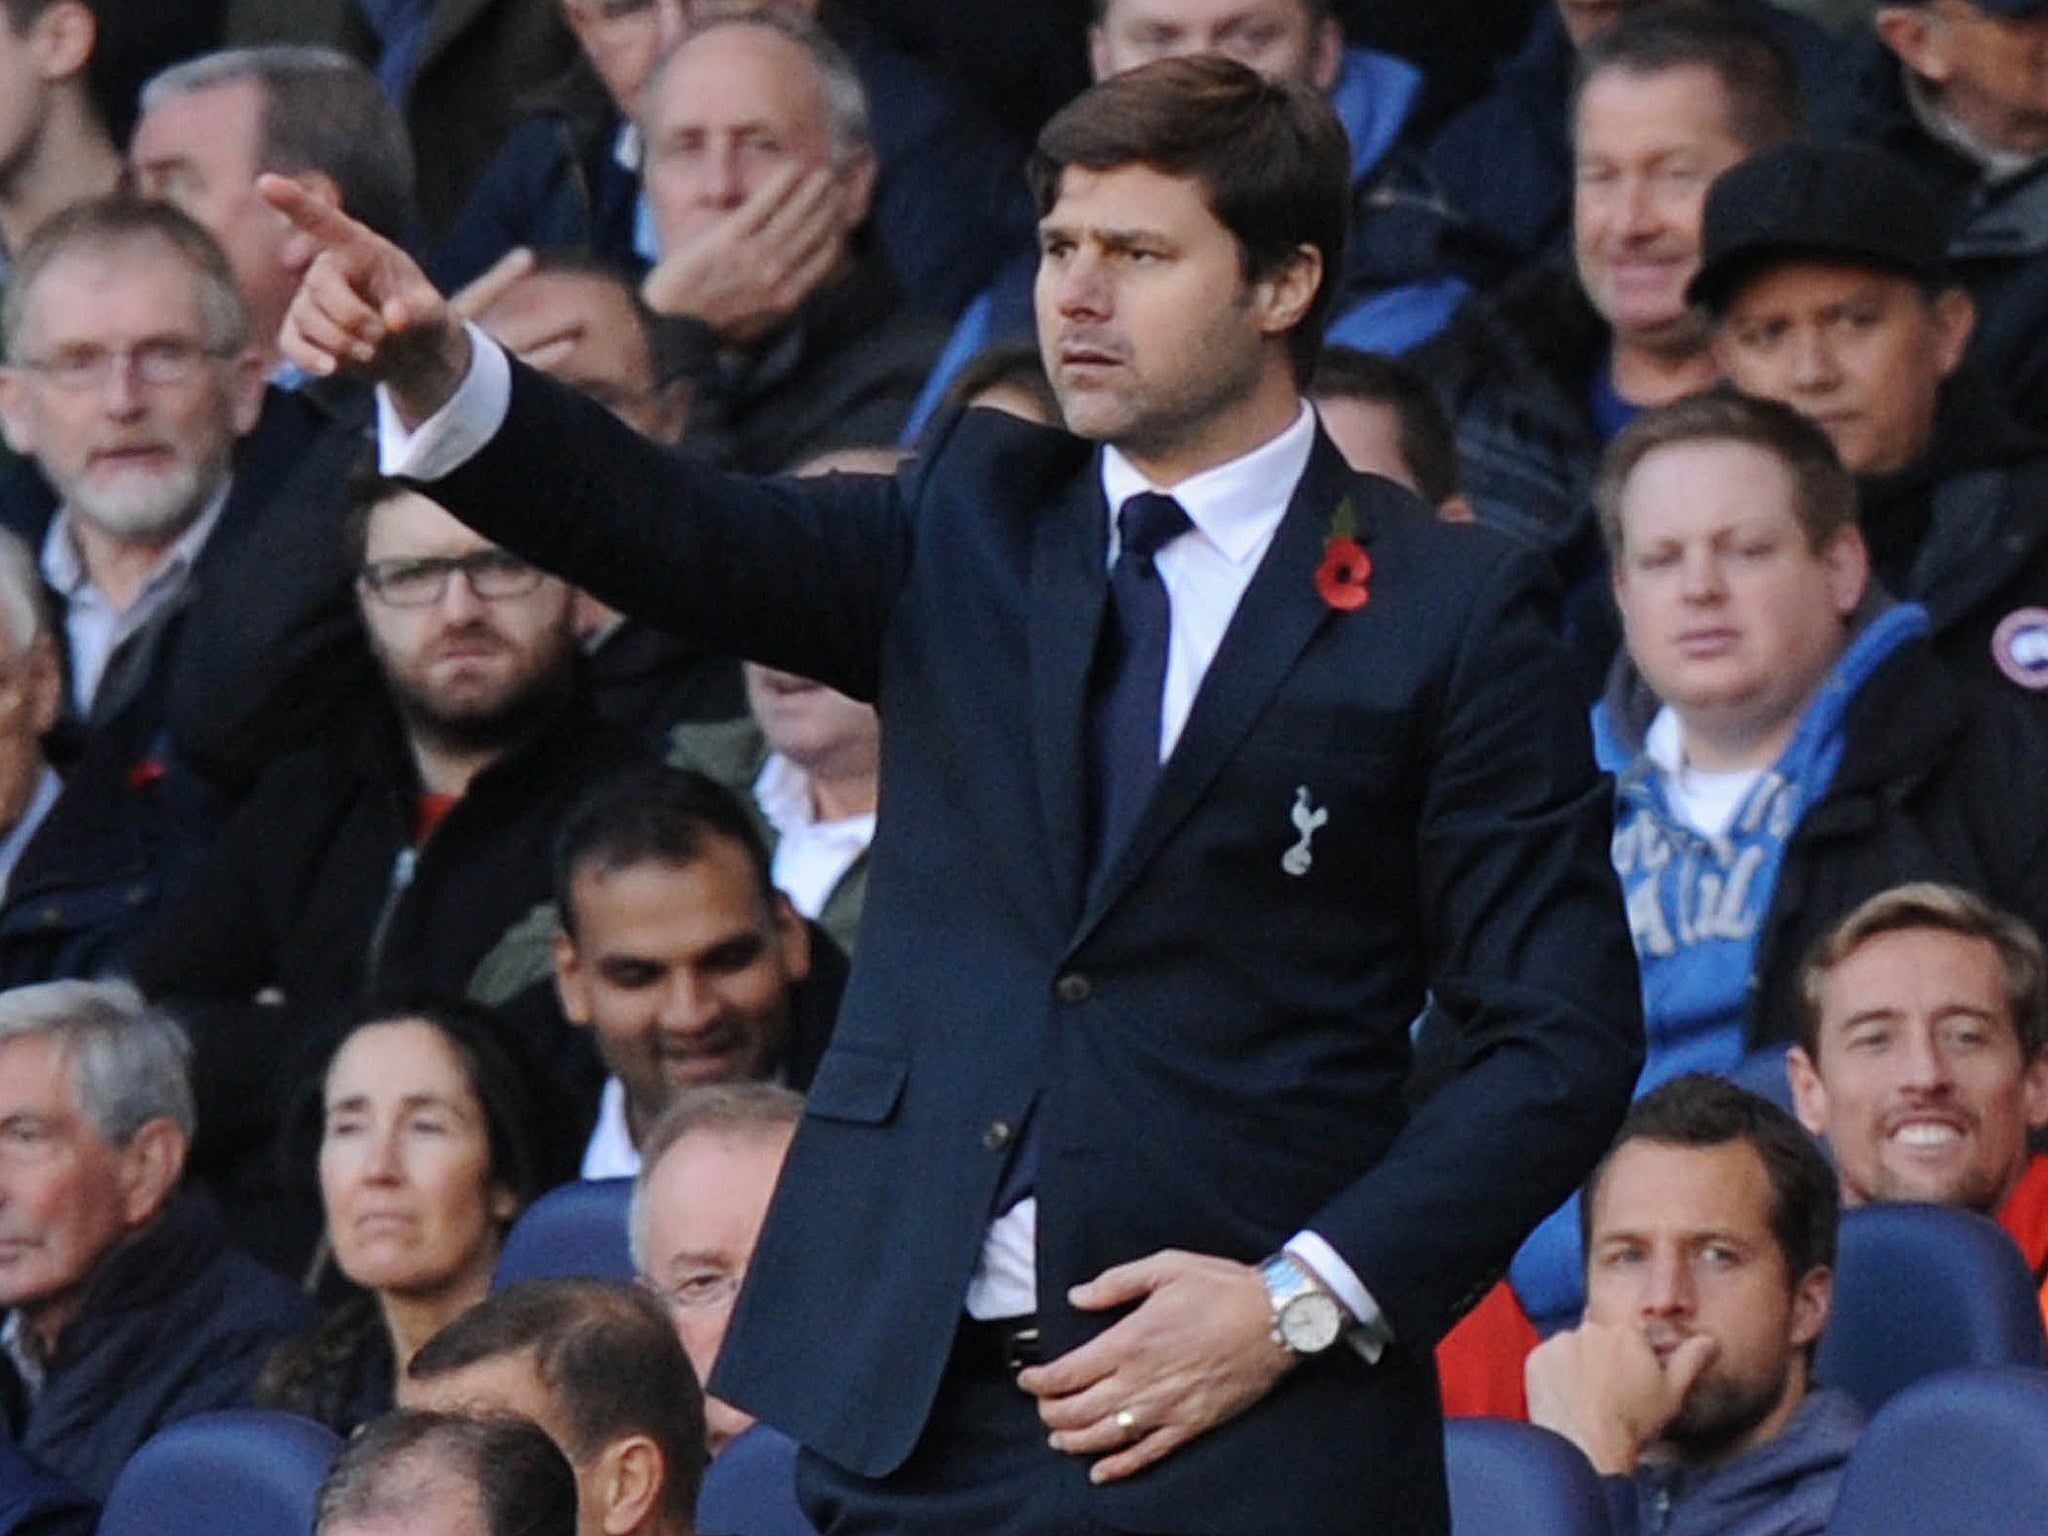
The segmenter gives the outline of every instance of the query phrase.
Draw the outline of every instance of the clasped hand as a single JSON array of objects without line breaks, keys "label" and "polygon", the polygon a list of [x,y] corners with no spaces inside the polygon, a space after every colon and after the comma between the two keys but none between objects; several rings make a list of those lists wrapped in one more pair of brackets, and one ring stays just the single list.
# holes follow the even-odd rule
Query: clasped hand
[{"label": "clasped hand", "polygon": [[1129,1476],[1241,1412],[1265,1395],[1296,1364],[1296,1357],[1273,1339],[1271,1303],[1258,1269],[1221,1258],[1168,1250],[1113,1268],[1069,1292],[1069,1302],[1080,1311],[1099,1311],[1135,1303],[1135,1309],[1090,1341],[1047,1364],[1020,1372],[1019,1385],[1036,1397],[1054,1449],[1098,1459],[1089,1472],[1097,1484]]}]

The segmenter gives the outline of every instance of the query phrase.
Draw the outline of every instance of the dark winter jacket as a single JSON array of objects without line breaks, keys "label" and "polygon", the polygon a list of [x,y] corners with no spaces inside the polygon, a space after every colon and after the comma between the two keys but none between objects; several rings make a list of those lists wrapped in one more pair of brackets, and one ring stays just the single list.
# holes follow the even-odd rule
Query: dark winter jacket
[{"label": "dark winter jacket", "polygon": [[905,306],[883,257],[865,232],[856,235],[849,263],[809,297],[779,328],[742,354],[725,353],[711,328],[693,317],[672,318],[662,327],[673,357],[696,387],[684,448],[726,467],[761,475],[788,470],[813,454],[844,447],[894,444],[944,341],[944,326]]},{"label": "dark winter jacket", "polygon": [[[583,789],[617,767],[652,755],[636,736],[600,724],[580,701],[479,775],[422,844],[414,840],[419,784],[389,704],[362,712],[345,747],[304,752],[277,764],[228,823],[184,896],[169,907],[138,953],[135,978],[148,994],[174,1004],[191,1029],[201,1130],[193,1167],[220,1188],[241,1192],[230,1200],[260,1258],[297,1268],[317,1233],[316,1213],[279,1211],[272,1146],[296,1092],[315,1074],[347,1013],[371,996],[428,987],[462,995],[483,956],[551,891],[551,839],[565,809]],[[587,1079],[598,1071],[585,1036],[566,1031],[556,1038],[516,1042],[559,1077]]]},{"label": "dark winter jacket", "polygon": [[1852,57],[1851,86],[1833,110],[1818,117],[1816,130],[1871,143],[1897,157],[1917,172],[1942,202],[1949,222],[1948,256],[1953,274],[1974,298],[1979,316],[1968,351],[2008,409],[2027,426],[2048,426],[2048,259],[2048,158],[2021,174],[1992,184],[1979,164],[1927,131],[1907,98],[1904,68],[1890,50],[1872,34],[1861,41]]},{"label": "dark winter jacket", "polygon": [[103,1258],[89,1278],[79,1311],[62,1332],[47,1366],[46,1381],[23,1420],[9,1426],[23,1449],[94,1499],[103,1499],[121,1466],[150,1435],[178,1418],[242,1403],[268,1352],[310,1320],[308,1305],[294,1289],[230,1243],[215,1206],[204,1194],[189,1189],[175,1195],[154,1222]]},{"label": "dark winter jacket", "polygon": [[1975,371],[1964,371],[1944,390],[1932,445],[1917,462],[1896,473],[1860,481],[1861,521],[1878,576],[1888,590],[1929,610],[1935,652],[1957,675],[2019,694],[2048,721],[2048,441],[2015,425]]}]

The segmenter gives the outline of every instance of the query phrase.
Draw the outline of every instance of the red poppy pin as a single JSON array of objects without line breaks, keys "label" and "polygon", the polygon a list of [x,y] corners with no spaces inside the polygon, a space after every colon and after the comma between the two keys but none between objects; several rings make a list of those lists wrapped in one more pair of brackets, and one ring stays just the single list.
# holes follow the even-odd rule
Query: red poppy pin
[{"label": "red poppy pin", "polygon": [[165,778],[165,768],[162,762],[155,759],[142,759],[131,765],[126,776],[128,789],[137,793],[153,788]]},{"label": "red poppy pin", "polygon": [[1369,600],[1368,582],[1374,568],[1370,556],[1358,541],[1355,512],[1348,497],[1339,502],[1332,517],[1330,535],[1315,580],[1317,593],[1330,608],[1347,612],[1362,608]]}]

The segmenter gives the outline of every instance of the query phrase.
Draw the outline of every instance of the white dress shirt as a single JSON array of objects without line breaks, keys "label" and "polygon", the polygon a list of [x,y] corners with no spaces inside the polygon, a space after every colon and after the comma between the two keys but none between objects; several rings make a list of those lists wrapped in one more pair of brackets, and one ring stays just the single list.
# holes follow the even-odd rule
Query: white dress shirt
[{"label": "white dress shirt", "polygon": [[637,1176],[641,1168],[641,1159],[633,1142],[627,1118],[624,1088],[618,1077],[608,1077],[602,1090],[598,1115],[581,1163],[580,1178],[590,1180]]},{"label": "white dress shirt", "polygon": [[805,918],[816,920],[839,883],[872,843],[877,818],[873,812],[832,821],[816,820],[808,776],[801,768],[777,752],[769,754],[753,786],[754,800],[778,836],[771,864],[771,880]]},{"label": "white dress shirt", "polygon": [[[1169,487],[1155,486],[1114,446],[1103,449],[1099,467],[1109,514],[1105,560],[1112,563],[1117,555],[1116,513],[1129,496],[1150,490],[1171,494],[1187,513],[1192,527],[1157,551],[1154,562],[1171,602],[1167,668],[1162,701],[1160,753],[1163,762],[1177,742],[1209,665],[1307,466],[1315,438],[1315,415],[1305,402],[1287,430],[1249,453]],[[471,368],[453,396],[434,417],[407,433],[382,388],[377,391],[380,465],[386,475],[433,480],[462,465],[495,433],[510,408],[511,373],[503,351],[471,325]],[[970,1316],[998,1318],[1035,1312],[1035,1200],[1027,1198],[992,1222],[965,1303]],[[1327,1284],[1361,1325],[1352,1331],[1354,1346],[1372,1359],[1392,1335],[1380,1308],[1354,1272],[1322,1236],[1304,1229],[1285,1248]]]}]

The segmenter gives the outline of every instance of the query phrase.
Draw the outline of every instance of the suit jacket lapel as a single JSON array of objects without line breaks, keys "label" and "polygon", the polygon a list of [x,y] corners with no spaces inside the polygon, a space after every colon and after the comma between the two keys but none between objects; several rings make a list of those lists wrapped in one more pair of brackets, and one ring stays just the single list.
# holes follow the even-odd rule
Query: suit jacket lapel
[{"label": "suit jacket lapel", "polygon": [[1065,497],[1047,508],[1036,526],[1032,560],[1029,632],[1031,718],[1042,831],[1059,912],[1070,915],[1079,911],[1087,856],[1087,690],[1107,598],[1107,514],[1094,456],[1089,456]]},{"label": "suit jacket lapel", "polygon": [[[1093,889],[1074,941],[1084,938],[1198,799],[1285,679],[1305,647],[1332,611],[1317,592],[1315,577],[1328,543],[1331,513],[1348,488],[1353,474],[1319,430],[1316,446],[1273,541],[1240,602],[1194,700],[1188,720],[1128,840]],[[1354,497],[1360,543],[1368,542],[1372,518],[1361,498]]]}]

